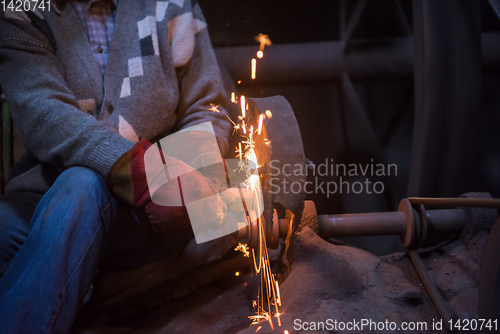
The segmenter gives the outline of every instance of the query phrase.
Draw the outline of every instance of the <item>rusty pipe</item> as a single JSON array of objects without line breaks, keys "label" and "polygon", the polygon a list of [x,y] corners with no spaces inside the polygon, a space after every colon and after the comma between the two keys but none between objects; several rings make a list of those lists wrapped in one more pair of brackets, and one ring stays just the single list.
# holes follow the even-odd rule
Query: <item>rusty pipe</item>
[{"label": "rusty pipe", "polygon": [[[395,212],[366,213],[356,214],[318,215],[319,230],[322,237],[330,237],[332,238],[339,237],[375,236],[390,235],[405,235],[407,231],[407,218],[404,212],[399,211]],[[444,210],[427,210],[426,215],[429,230],[438,232],[453,231],[460,231],[465,225],[465,212],[461,209],[448,209]]]},{"label": "rusty pipe", "polygon": [[319,232],[322,237],[342,237],[365,236],[392,235],[400,235],[406,233],[406,219],[403,212],[381,212],[379,213],[345,214],[331,215],[318,215]]}]

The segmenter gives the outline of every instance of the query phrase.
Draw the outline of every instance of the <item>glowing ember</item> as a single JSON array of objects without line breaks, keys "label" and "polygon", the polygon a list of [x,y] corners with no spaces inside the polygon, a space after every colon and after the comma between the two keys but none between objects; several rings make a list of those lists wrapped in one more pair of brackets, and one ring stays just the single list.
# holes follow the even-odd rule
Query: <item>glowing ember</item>
[{"label": "glowing ember", "polygon": [[212,103],[210,103],[210,105],[211,107],[207,110],[215,112],[220,113],[220,110],[218,109],[219,105],[216,106]]},{"label": "glowing ember", "polygon": [[268,36],[261,33],[259,33],[259,35],[255,37],[255,40],[260,43],[259,52],[261,52],[262,56],[259,57],[259,53],[257,53],[258,58],[262,58],[265,46],[271,46],[272,44],[272,43]]},{"label": "glowing ember", "polygon": [[261,114],[259,115],[258,130],[258,134],[261,135],[263,122],[264,116],[265,115]]},{"label": "glowing ember", "polygon": [[241,80],[239,80],[238,79],[237,84],[241,84]]},{"label": "glowing ember", "polygon": [[242,116],[244,119],[246,116],[246,112],[245,107],[246,109],[246,100],[244,95],[243,94],[240,98],[240,100]]},{"label": "glowing ember", "polygon": [[289,334],[288,330],[286,330],[285,329],[284,334]]},{"label": "glowing ember", "polygon": [[235,92],[232,92],[231,95],[231,101],[232,103],[236,103]]},{"label": "glowing ember", "polygon": [[239,276],[241,274],[238,272],[239,271],[235,272],[235,276]]},{"label": "glowing ember", "polygon": [[260,326],[256,329],[255,333],[257,333],[259,331],[261,331],[259,330],[263,327],[261,326]]},{"label": "glowing ember", "polygon": [[265,113],[267,118],[269,118],[269,119],[273,117],[271,116],[273,116],[271,111],[270,110],[266,110]]},{"label": "glowing ember", "polygon": [[256,78],[256,59],[254,58],[252,58],[251,63],[251,78],[254,79]]},{"label": "glowing ember", "polygon": [[[249,248],[247,244],[244,244],[238,243],[237,247],[233,250],[237,251],[241,251],[243,253],[244,257],[249,257],[250,253],[249,252]],[[241,150],[241,145],[240,148]]]},{"label": "glowing ember", "polygon": [[260,49],[257,53],[257,57],[260,59],[263,58],[263,51],[260,51]]}]

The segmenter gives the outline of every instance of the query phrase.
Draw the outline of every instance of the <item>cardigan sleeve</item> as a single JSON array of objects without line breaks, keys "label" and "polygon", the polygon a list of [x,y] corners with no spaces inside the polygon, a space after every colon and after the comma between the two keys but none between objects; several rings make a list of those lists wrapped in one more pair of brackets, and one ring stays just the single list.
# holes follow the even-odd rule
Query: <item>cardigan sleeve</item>
[{"label": "cardigan sleeve", "polygon": [[[228,118],[228,114],[226,110],[227,99],[223,84],[221,73],[212,46],[206,26],[206,24],[198,4],[194,4],[193,8],[194,34],[194,47],[191,58],[182,66],[177,69],[177,75],[179,83],[180,98],[177,113],[177,123],[174,129],[176,131],[202,122],[211,121],[220,147],[221,153],[225,156],[229,147],[229,137],[231,132],[232,126]],[[218,112],[210,108],[217,107]]]},{"label": "cardigan sleeve", "polygon": [[47,33],[34,26],[24,12],[12,13],[0,12],[0,85],[9,103],[15,124],[21,140],[26,149],[42,162],[51,164],[63,169],[75,166],[84,166],[105,175],[113,163],[124,153],[135,144],[124,138],[114,129],[104,124],[88,114],[81,111],[77,100],[65,81],[63,68],[54,54],[54,45]]}]

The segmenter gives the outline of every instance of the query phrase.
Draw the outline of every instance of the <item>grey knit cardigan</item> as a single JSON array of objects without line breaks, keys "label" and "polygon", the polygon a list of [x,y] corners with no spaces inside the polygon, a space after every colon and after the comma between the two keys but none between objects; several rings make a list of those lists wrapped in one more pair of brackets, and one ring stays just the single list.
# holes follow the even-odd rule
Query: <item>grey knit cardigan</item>
[{"label": "grey knit cardigan", "polygon": [[[153,141],[180,129],[211,120],[223,154],[227,147],[231,127],[224,107],[226,99],[220,74],[201,10],[195,0],[154,1],[150,0],[119,0],[114,31],[104,80],[92,54],[86,32],[70,1],[53,1],[50,10],[13,11],[7,10],[0,13],[0,84],[12,110],[14,122],[22,142],[28,152],[14,168],[6,192],[19,191],[45,192],[63,170],[73,166],[84,166],[105,175],[115,161],[142,137]],[[211,104],[218,105],[219,112],[210,111]]]}]

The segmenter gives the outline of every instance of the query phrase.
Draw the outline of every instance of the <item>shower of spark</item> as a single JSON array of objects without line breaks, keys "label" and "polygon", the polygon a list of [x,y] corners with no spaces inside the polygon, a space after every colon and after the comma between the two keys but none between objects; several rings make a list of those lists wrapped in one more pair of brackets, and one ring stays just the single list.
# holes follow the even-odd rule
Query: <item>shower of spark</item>
[{"label": "shower of spark", "polygon": [[[251,248],[252,259],[254,264],[255,273],[260,275],[260,282],[257,299],[252,304],[257,314],[248,317],[252,320],[252,324],[257,324],[263,321],[268,321],[272,329],[276,320],[279,327],[281,324],[281,314],[278,307],[281,306],[281,299],[279,285],[274,274],[272,274],[265,236],[264,228],[264,223],[261,216],[257,220],[258,240],[256,248]],[[264,114],[259,115],[257,129],[252,125],[245,124],[247,105],[246,100],[244,96],[240,96],[241,108],[241,115],[237,118],[241,121],[238,125],[233,122],[235,130],[241,130],[245,139],[238,143],[236,151],[240,160],[239,169],[245,171],[246,177],[245,186],[255,197],[257,205],[256,211],[260,213],[260,200],[261,196],[260,177],[255,171],[254,166],[259,167],[256,151],[255,136],[262,136],[263,119],[266,118]],[[250,252],[248,246],[240,243],[234,250],[244,252],[244,256],[250,256]],[[265,144],[269,145],[269,140],[265,137],[263,140]],[[247,219],[249,223],[251,222],[249,213],[247,211]]]}]

